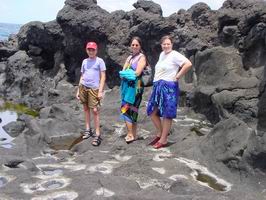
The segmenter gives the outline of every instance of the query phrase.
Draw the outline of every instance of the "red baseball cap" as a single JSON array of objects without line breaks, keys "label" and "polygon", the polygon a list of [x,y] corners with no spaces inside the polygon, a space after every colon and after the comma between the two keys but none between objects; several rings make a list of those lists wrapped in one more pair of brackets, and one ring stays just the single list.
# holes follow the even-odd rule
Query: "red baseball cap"
[{"label": "red baseball cap", "polygon": [[86,49],[92,49],[96,50],[97,48],[97,44],[94,42],[88,42],[86,46]]}]

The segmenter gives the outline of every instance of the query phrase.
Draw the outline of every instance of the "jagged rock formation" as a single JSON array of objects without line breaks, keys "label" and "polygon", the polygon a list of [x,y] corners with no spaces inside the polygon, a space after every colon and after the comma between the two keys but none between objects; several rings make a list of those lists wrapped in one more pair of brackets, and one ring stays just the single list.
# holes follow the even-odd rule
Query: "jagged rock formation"
[{"label": "jagged rock formation", "polygon": [[[74,86],[79,77],[80,66],[82,59],[86,57],[84,47],[87,41],[94,40],[99,44],[99,56],[105,59],[107,66],[107,86],[115,91],[120,82],[118,74],[129,51],[128,47],[131,37],[136,35],[141,37],[144,43],[143,47],[152,67],[155,64],[161,51],[159,40],[163,35],[169,34],[174,37],[174,48],[178,50],[190,58],[193,63],[193,69],[181,82],[182,95],[188,96],[193,110],[204,115],[214,126],[211,132],[192,148],[185,147],[188,152],[196,151],[200,159],[205,160],[207,165],[218,173],[229,177],[228,173],[232,173],[240,179],[251,180],[255,182],[260,178],[265,176],[266,166],[266,148],[265,144],[266,118],[266,72],[265,68],[266,58],[266,2],[261,0],[227,0],[219,10],[211,10],[207,4],[203,3],[194,4],[189,10],[180,10],[168,17],[163,18],[161,7],[151,1],[138,0],[134,5],[136,9],[126,12],[120,10],[110,13],[99,7],[96,0],[65,0],[65,6],[58,13],[56,20],[47,23],[33,22],[24,25],[16,36],[11,38],[8,42],[0,44],[0,93],[7,99],[19,102],[41,110],[41,115],[39,119],[21,119],[27,123],[24,133],[28,137],[34,135],[32,145],[45,146],[52,141],[53,133],[48,133],[52,126],[56,136],[66,134],[66,130],[59,132],[61,128],[54,124],[59,124],[69,127],[71,133],[82,125],[77,121],[78,115],[64,122],[65,112],[75,113],[74,95],[68,95],[76,90]],[[106,106],[105,116],[111,116],[116,111],[113,106]],[[114,121],[106,119],[105,130],[113,132],[112,124]],[[66,140],[70,140],[74,136],[69,135]],[[52,116],[55,112],[60,116]],[[72,102],[69,106],[64,104]],[[58,109],[62,106],[65,110]],[[178,129],[172,130],[177,133]]]}]

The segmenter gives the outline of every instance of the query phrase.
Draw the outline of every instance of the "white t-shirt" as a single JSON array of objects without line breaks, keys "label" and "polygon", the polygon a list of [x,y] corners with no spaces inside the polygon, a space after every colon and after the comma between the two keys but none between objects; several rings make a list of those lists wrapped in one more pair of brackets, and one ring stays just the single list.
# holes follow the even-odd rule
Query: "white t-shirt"
[{"label": "white t-shirt", "polygon": [[188,59],[184,56],[178,52],[174,50],[172,50],[172,51],[166,54],[163,52],[160,54],[159,59],[156,65],[155,66],[155,73],[153,82],[160,80],[171,81],[176,81],[175,77],[179,69]]}]

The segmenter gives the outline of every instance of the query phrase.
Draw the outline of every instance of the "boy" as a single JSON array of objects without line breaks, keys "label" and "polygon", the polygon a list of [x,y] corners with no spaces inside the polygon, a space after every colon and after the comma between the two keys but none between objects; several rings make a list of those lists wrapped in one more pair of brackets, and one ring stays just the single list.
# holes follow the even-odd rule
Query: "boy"
[{"label": "boy", "polygon": [[[88,58],[84,59],[82,63],[81,70],[81,75],[79,83],[79,87],[76,96],[77,99],[80,100],[83,105],[85,117],[85,121],[86,129],[83,135],[83,139],[88,139],[86,138],[93,137],[92,146],[100,146],[102,138],[100,136],[100,130],[99,113],[100,101],[103,96],[103,90],[106,78],[106,67],[105,63],[102,58],[97,57],[97,44],[94,42],[88,42],[86,46],[86,51],[88,55]],[[94,133],[92,131],[90,123],[91,119],[90,111],[92,111],[93,115],[95,131],[97,136],[94,137]]]}]

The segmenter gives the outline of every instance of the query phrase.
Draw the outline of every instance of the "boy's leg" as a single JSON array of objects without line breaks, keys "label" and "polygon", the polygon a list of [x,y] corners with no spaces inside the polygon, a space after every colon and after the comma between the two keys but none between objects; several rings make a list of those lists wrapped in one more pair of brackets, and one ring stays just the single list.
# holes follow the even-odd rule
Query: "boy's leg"
[{"label": "boy's leg", "polygon": [[99,112],[99,108],[95,107],[97,108],[94,108],[92,109],[94,120],[95,131],[97,136],[100,136],[100,121]]},{"label": "boy's leg", "polygon": [[100,100],[98,98],[98,90],[96,90],[90,89],[89,92],[88,96],[89,106],[93,114],[94,122],[94,124],[96,135],[93,140],[92,143],[93,146],[99,146],[101,144],[102,138],[99,136],[101,135],[100,130],[100,119],[99,112]]},{"label": "boy's leg", "polygon": [[90,110],[88,104],[88,90],[84,87],[86,86],[80,86],[79,89],[79,94],[80,100],[83,105],[84,114],[85,120],[85,127],[86,129],[85,134],[88,133],[91,127],[90,120]]},{"label": "boy's leg", "polygon": [[94,117],[94,123],[96,135],[91,144],[94,146],[98,146],[100,145],[102,140],[100,130],[100,125],[99,108],[97,107],[95,108],[92,109],[92,110]]},{"label": "boy's leg", "polygon": [[83,104],[84,111],[85,117],[85,126],[86,130],[90,130],[91,127],[90,122],[90,110],[88,106],[89,105]]},{"label": "boy's leg", "polygon": [[100,135],[100,119],[99,114],[100,100],[98,98],[98,89],[94,90],[95,89],[89,89],[88,92],[88,105],[93,114],[94,122],[94,126],[97,137],[98,136]]},{"label": "boy's leg", "polygon": [[91,128],[90,119],[90,107],[89,109],[88,105],[84,104],[83,107],[84,107],[85,121],[86,130],[84,132],[82,137],[83,139],[87,139],[91,137],[94,137],[94,134]]}]

